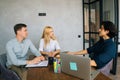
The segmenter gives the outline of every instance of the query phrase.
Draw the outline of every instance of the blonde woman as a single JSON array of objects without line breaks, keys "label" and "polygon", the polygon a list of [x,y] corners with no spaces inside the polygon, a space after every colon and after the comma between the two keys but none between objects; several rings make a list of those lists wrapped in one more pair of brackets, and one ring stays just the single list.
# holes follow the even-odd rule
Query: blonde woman
[{"label": "blonde woman", "polygon": [[40,53],[48,57],[54,57],[60,53],[60,47],[58,41],[57,41],[55,36],[54,33],[53,28],[50,26],[46,26],[44,29],[41,40],[40,41],[39,49]]}]

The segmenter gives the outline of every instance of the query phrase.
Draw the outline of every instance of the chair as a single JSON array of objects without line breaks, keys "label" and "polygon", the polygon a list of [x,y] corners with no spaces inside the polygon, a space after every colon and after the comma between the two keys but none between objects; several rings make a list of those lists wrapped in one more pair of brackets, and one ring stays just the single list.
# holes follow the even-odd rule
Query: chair
[{"label": "chair", "polygon": [[111,60],[102,68],[98,70],[104,74],[104,75],[108,76],[110,73],[111,68],[112,70],[113,59]]},{"label": "chair", "polygon": [[7,69],[6,64],[7,59],[6,54],[2,54],[1,56],[0,54],[0,80],[2,79],[3,80],[21,80],[19,77],[14,71]]}]

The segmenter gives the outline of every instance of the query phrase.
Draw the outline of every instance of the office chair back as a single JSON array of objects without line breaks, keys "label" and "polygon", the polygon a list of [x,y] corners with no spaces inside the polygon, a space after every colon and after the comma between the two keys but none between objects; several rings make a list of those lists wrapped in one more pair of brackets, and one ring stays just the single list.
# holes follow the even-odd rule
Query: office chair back
[{"label": "office chair back", "polygon": [[7,69],[6,64],[7,59],[6,54],[2,54],[1,56],[0,54],[0,78],[2,78],[4,80],[20,80],[20,79],[16,73],[14,71]]}]

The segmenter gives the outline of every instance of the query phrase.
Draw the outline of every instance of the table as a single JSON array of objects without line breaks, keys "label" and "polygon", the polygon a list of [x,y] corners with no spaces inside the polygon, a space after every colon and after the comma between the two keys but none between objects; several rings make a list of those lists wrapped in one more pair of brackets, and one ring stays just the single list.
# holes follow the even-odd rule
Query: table
[{"label": "table", "polygon": [[[53,66],[49,65],[48,67],[34,68],[28,68],[28,71],[27,80],[81,80],[78,78],[67,74],[60,72],[62,73],[54,73],[53,70]],[[113,80],[103,74],[101,73],[99,73],[94,80]]]},{"label": "table", "polygon": [[79,78],[69,75],[66,74],[61,72],[62,73],[54,73],[53,67],[54,66],[50,65],[47,67],[33,68],[28,68],[27,80],[81,80]]}]

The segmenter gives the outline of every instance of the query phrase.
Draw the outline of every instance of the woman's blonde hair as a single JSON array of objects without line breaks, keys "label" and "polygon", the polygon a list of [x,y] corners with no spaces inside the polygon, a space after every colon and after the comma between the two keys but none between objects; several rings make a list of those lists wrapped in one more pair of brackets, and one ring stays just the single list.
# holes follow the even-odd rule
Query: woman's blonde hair
[{"label": "woman's blonde hair", "polygon": [[43,31],[42,38],[43,40],[44,38],[44,44],[45,42],[44,47],[48,46],[46,45],[50,43],[50,39],[56,40],[56,37],[53,35],[54,36],[50,37],[50,31],[54,29],[50,26],[46,26]]}]

